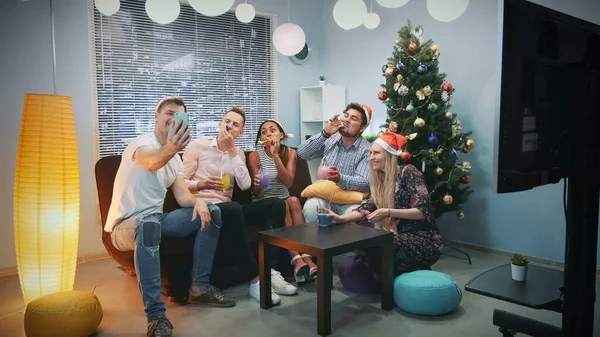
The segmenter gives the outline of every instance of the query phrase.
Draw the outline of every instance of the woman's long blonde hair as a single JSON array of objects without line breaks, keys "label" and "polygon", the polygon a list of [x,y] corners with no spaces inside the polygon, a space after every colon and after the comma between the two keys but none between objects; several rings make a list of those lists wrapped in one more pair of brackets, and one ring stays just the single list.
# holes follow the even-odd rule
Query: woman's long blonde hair
[{"label": "woman's long blonde hair", "polygon": [[[372,198],[377,208],[390,209],[395,209],[395,193],[398,174],[399,171],[397,157],[384,150],[379,144],[377,144],[385,155],[384,165],[382,170],[375,170],[373,167],[372,162],[370,162],[370,185]],[[396,222],[394,218],[389,217],[384,219],[380,222],[381,228],[387,231],[397,233]],[[374,142],[372,146],[376,144]]]}]

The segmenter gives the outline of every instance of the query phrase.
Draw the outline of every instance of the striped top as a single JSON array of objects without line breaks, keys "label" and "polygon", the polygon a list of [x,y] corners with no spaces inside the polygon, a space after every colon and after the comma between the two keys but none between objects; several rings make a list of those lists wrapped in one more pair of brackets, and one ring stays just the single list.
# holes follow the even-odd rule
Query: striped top
[{"label": "striped top", "polygon": [[338,132],[326,139],[320,131],[318,134],[312,136],[298,147],[297,152],[298,157],[305,160],[320,159],[324,157],[326,165],[337,167],[340,173],[340,178],[337,184],[342,190],[352,191],[369,192],[369,154],[371,144],[361,136],[347,149],[344,145],[340,133]]},{"label": "striped top", "polygon": [[277,169],[273,159],[268,156],[265,152],[263,146],[257,147],[257,152],[259,153],[261,173],[268,174],[270,178],[270,182],[268,187],[263,190],[263,194],[259,197],[256,197],[253,193],[252,200],[260,200],[264,198],[272,197],[285,198],[289,197],[289,192],[287,188],[283,185],[279,179]]}]

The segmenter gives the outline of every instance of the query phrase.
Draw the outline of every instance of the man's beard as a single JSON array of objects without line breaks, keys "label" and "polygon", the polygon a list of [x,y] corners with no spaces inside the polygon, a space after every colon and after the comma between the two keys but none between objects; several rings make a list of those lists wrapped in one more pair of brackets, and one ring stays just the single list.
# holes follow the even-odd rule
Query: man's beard
[{"label": "man's beard", "polygon": [[353,135],[352,135],[345,130],[345,126],[344,128],[340,128],[339,131],[340,135],[344,137],[352,138],[356,138],[360,133],[360,131],[358,131]]}]

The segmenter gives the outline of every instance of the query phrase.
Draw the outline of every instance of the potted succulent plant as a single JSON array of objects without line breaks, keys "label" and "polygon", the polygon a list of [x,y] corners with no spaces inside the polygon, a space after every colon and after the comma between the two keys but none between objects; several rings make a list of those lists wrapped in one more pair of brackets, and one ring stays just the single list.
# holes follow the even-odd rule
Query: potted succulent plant
[{"label": "potted succulent plant", "polygon": [[527,256],[520,253],[513,254],[511,261],[511,268],[512,278],[517,281],[525,281],[527,272],[529,262]]},{"label": "potted succulent plant", "polygon": [[320,77],[319,75],[319,84],[320,86],[324,86],[325,84],[326,77],[325,75],[321,75]]}]

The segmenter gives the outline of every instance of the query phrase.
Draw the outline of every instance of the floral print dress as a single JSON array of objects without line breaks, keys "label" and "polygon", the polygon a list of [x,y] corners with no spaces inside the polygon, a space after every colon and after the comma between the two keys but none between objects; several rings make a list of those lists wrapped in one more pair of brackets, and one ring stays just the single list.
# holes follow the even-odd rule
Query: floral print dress
[{"label": "floral print dress", "polygon": [[[425,219],[419,220],[397,219],[397,234],[394,234],[393,244],[394,272],[395,277],[405,272],[428,268],[439,260],[443,246],[439,232],[435,222],[432,203],[422,174],[414,165],[400,166],[400,173],[398,177],[395,195],[395,209],[405,209],[418,208],[422,213]],[[379,273],[380,257],[379,249],[367,249],[366,254],[368,263],[375,273]],[[377,208],[371,198],[366,202],[355,210],[365,209],[373,213]]]}]

